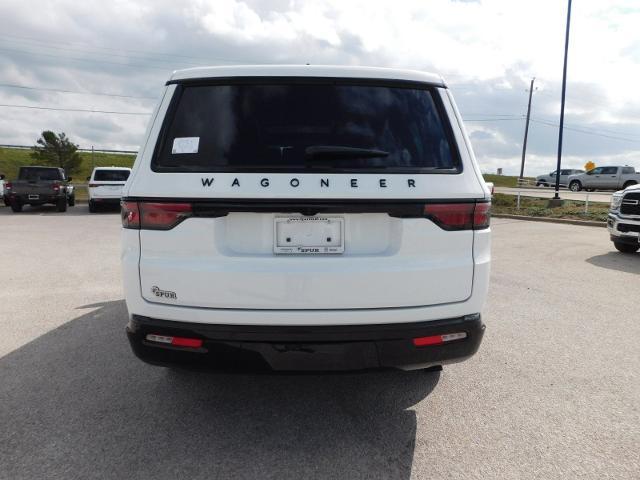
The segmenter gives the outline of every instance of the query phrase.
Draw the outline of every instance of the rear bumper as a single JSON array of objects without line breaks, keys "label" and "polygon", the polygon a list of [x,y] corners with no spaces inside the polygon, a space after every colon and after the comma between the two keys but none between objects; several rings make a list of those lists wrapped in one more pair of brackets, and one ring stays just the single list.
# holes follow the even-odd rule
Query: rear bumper
[{"label": "rear bumper", "polygon": [[12,194],[8,197],[10,201],[17,201],[22,204],[32,204],[34,205],[50,203],[57,203],[61,199],[65,198],[65,194],[36,194],[39,198],[29,198],[29,194]]},{"label": "rear bumper", "polygon": [[121,197],[98,197],[94,196],[89,199],[91,201],[102,204],[119,205],[121,201]]},{"label": "rear bumper", "polygon": [[[472,356],[479,348],[485,329],[479,313],[462,317],[414,323],[363,325],[314,326],[238,325],[217,325],[168,321],[133,315],[127,327],[127,334],[134,353],[145,362],[157,365],[176,365],[190,368],[220,371],[244,371],[259,372],[288,371],[355,371],[379,369],[417,369],[458,362]],[[146,334],[202,339],[204,344],[200,348],[176,347],[146,341]],[[461,332],[466,332],[466,338],[445,344],[416,347],[413,343],[414,338]]]}]

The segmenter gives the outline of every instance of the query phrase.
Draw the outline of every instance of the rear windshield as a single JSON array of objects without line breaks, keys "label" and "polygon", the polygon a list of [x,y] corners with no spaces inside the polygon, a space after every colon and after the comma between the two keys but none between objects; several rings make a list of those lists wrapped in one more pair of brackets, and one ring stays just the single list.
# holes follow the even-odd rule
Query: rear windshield
[{"label": "rear windshield", "polygon": [[152,168],[157,171],[221,172],[226,171],[362,171],[457,173],[460,169],[459,158],[451,140],[450,126],[444,122],[439,98],[428,88],[331,84],[255,84],[178,86],[155,154]]},{"label": "rear windshield", "polygon": [[63,180],[60,171],[56,168],[25,167],[21,167],[19,171],[19,180],[34,181],[44,181]]},{"label": "rear windshield", "polygon": [[127,170],[116,170],[104,169],[100,169],[95,171],[94,178],[95,181],[114,181],[125,182],[128,178],[131,172]]}]

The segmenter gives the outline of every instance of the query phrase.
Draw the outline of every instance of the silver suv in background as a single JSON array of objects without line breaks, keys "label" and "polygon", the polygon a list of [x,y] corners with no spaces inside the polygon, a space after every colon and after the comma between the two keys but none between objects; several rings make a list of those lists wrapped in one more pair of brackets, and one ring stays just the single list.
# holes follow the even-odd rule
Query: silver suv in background
[{"label": "silver suv in background", "polygon": [[610,235],[616,249],[624,253],[632,253],[640,250],[640,185],[635,185],[629,187],[622,191],[615,192],[612,197],[610,211],[608,217],[607,225]]},{"label": "silver suv in background", "polygon": [[572,175],[569,179],[569,189],[575,192],[580,191],[583,189],[590,191],[598,189],[603,190],[614,190],[625,189],[630,186],[640,183],[640,173],[636,173],[634,167],[628,166],[604,166],[595,168],[579,175]]},{"label": "silver suv in background", "polygon": [[[536,186],[541,187],[547,187],[555,185],[556,177],[557,170],[548,174],[536,176]],[[567,186],[568,184],[569,176],[577,174],[584,173],[584,170],[576,169],[560,169],[560,186]]]}]

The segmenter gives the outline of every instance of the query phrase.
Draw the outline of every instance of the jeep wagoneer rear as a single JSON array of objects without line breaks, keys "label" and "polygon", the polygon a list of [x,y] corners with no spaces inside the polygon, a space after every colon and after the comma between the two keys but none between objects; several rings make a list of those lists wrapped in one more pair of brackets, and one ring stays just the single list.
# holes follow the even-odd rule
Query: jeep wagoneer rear
[{"label": "jeep wagoneer rear", "polygon": [[204,67],[175,72],[168,81],[125,189],[122,200],[124,289],[130,317],[127,331],[135,354],[153,364],[178,364],[224,370],[360,370],[382,368],[430,368],[464,359],[477,352],[484,330],[480,315],[487,292],[490,259],[489,196],[451,95],[440,77],[419,72],[372,68],[303,66]]}]

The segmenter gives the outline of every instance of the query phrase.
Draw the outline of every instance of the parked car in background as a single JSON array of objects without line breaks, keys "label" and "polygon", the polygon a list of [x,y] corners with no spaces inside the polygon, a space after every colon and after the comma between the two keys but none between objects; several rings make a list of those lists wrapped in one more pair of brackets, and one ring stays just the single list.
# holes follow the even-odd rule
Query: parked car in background
[{"label": "parked car in background", "polygon": [[121,167],[96,167],[92,172],[91,176],[87,178],[88,184],[89,212],[96,212],[98,207],[104,205],[119,205],[123,188],[131,172],[131,168]]},{"label": "parked car in background", "polygon": [[625,253],[632,253],[640,250],[640,185],[633,185],[622,191],[615,192],[612,196],[610,211],[608,217],[607,225],[610,235],[616,249]]},{"label": "parked car in background", "polygon": [[[545,175],[540,175],[536,177],[536,186],[540,187],[544,187],[555,186],[557,170]],[[584,170],[576,169],[560,169],[560,185],[566,187],[568,184],[568,180],[570,175],[584,173]]]},{"label": "parked car in background", "polygon": [[490,193],[493,198],[495,191],[495,186],[493,182],[485,182]]},{"label": "parked car in background", "polygon": [[63,212],[67,210],[67,206],[75,206],[75,196],[72,187],[69,183],[72,177],[66,177],[64,169],[55,167],[35,166],[24,166],[19,168],[18,179],[5,184],[5,189],[8,193],[9,202],[13,212],[20,212],[25,204],[34,206],[46,204],[53,204],[57,206],[58,211]]},{"label": "parked car in background", "polygon": [[630,186],[640,183],[640,173],[636,173],[634,167],[628,166],[605,166],[595,168],[584,173],[570,176],[568,181],[569,189],[575,192],[580,191],[584,189],[588,191],[597,190],[614,190],[625,189]]},{"label": "parked car in background", "polygon": [[177,364],[225,370],[303,370],[432,369],[470,357],[478,350],[484,330],[480,314],[487,294],[490,259],[490,192],[482,177],[451,94],[440,75],[380,68],[311,66],[233,66],[176,71],[166,85],[159,109],[122,195],[122,265],[125,297],[130,317],[127,332],[136,356],[152,364]]}]

